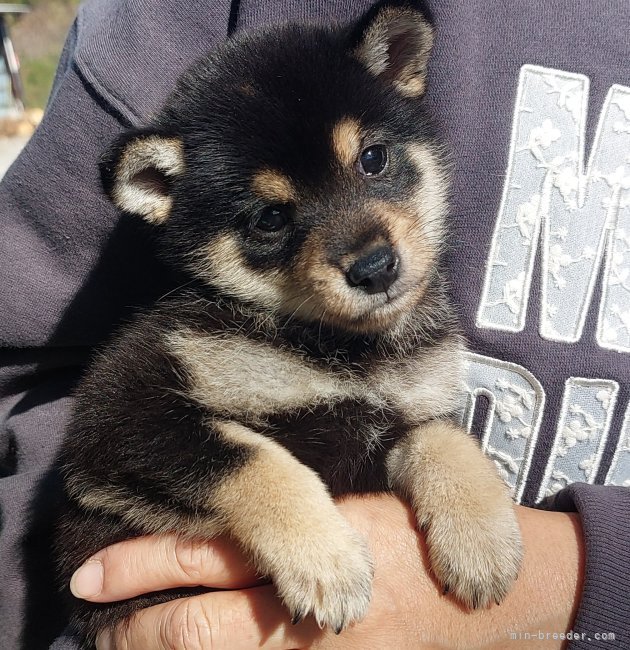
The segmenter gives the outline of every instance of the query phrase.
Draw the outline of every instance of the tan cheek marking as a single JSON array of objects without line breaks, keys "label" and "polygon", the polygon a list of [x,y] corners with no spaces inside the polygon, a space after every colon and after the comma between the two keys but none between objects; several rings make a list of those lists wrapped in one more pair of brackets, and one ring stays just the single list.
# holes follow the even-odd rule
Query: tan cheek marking
[{"label": "tan cheek marking", "polygon": [[377,312],[371,320],[376,328],[388,327],[401,313],[411,308],[418,300],[422,299],[439,253],[439,247],[434,245],[424,233],[420,219],[412,210],[406,209],[381,201],[374,201],[369,204],[373,214],[379,215],[389,233],[390,240],[400,256],[402,272],[399,280],[404,288],[404,293],[398,305],[397,309],[390,313]]},{"label": "tan cheek marking", "polygon": [[267,201],[282,204],[296,201],[296,194],[294,186],[288,178],[279,172],[274,170],[267,169],[257,172],[254,176],[252,182],[252,188],[255,194]]},{"label": "tan cheek marking", "polygon": [[312,233],[307,239],[303,246],[296,264],[296,272],[302,285],[305,286],[315,286],[315,288],[323,288],[335,281],[340,272],[339,270],[334,268],[326,261],[324,253],[325,247],[325,242],[321,233]]},{"label": "tan cheek marking", "polygon": [[361,145],[361,131],[359,122],[351,118],[345,118],[338,122],[335,126],[332,133],[332,140],[333,150],[338,159],[343,166],[351,166],[356,160],[359,154],[359,150]]},{"label": "tan cheek marking", "polygon": [[448,209],[447,197],[448,193],[448,174],[444,165],[439,162],[440,151],[425,145],[415,145],[408,148],[408,154],[421,174],[425,181],[420,184],[417,191],[411,200],[410,206],[421,222],[424,235],[435,247],[441,246],[444,240],[445,232],[444,222]]},{"label": "tan cheek marking", "polygon": [[225,233],[196,251],[191,257],[188,267],[196,276],[218,288],[244,300],[250,301],[263,307],[275,308],[282,303],[285,281],[282,274],[279,270],[257,271],[248,267],[243,257],[239,243],[234,235]]},{"label": "tan cheek marking", "polygon": [[393,244],[407,252],[407,262],[416,273],[425,274],[430,267],[434,265],[444,243],[445,233],[445,220],[448,208],[447,200],[448,186],[447,172],[440,160],[440,152],[433,147],[425,145],[415,145],[408,148],[408,154],[424,179],[408,201],[405,208],[378,201],[373,203],[375,210],[387,219]]},{"label": "tan cheek marking", "polygon": [[374,201],[369,204],[374,214],[378,214],[389,233],[391,244],[402,256],[409,269],[417,273],[423,273],[435,262],[438,252],[436,246],[425,234],[422,221],[414,212],[380,201]]},{"label": "tan cheek marking", "polygon": [[[324,233],[312,233],[305,243],[296,264],[295,271],[301,286],[305,288],[302,293],[304,297],[309,296],[308,302],[297,304],[293,308],[304,317],[318,317],[325,312],[327,322],[337,322],[336,316],[353,317],[352,309],[353,301],[348,298],[348,289],[342,270],[333,267],[325,258],[325,238]],[[343,320],[338,322],[343,325]]]},{"label": "tan cheek marking", "polygon": [[[386,327],[397,314],[369,314],[370,297],[357,294],[347,283],[344,272],[339,268],[335,268],[327,261],[324,253],[326,244],[327,232],[310,235],[303,248],[296,266],[296,273],[302,286],[312,293],[308,303],[294,305],[303,317],[320,318],[323,313],[327,322],[355,331],[369,331]],[[389,208],[388,204],[373,202],[373,215],[382,221],[385,231],[389,229],[392,216],[385,208]],[[356,258],[357,254],[348,254],[346,261],[349,265]],[[409,291],[410,297],[420,292],[420,288]]]}]

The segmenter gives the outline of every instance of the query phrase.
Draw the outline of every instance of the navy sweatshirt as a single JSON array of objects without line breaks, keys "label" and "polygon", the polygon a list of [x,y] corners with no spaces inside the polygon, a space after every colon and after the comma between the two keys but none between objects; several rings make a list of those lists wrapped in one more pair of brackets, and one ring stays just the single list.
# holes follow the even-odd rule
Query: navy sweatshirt
[{"label": "navy sweatshirt", "polygon": [[[630,648],[630,68],[630,7],[625,0],[608,0],[592,12],[569,0],[548,0],[544,3],[506,3],[495,0],[428,0],[437,29],[437,41],[431,65],[428,99],[453,156],[452,232],[449,261],[453,290],[471,347],[462,420],[475,431],[520,503],[578,512],[583,522],[587,555],[583,596],[574,629],[585,636],[571,648]],[[48,471],[68,419],[72,388],[90,352],[134,306],[149,302],[165,281],[135,224],[122,220],[103,195],[97,173],[97,157],[125,126],[142,123],[161,105],[182,69],[232,31],[291,20],[347,20],[367,8],[369,0],[174,2],[170,0],[94,0],[82,6],[67,42],[44,120],[0,186],[0,631],[1,649],[47,647],[56,636],[55,648],[73,648],[72,639],[63,637],[47,544],[56,477]],[[595,634],[613,632],[617,641],[597,641]]]}]

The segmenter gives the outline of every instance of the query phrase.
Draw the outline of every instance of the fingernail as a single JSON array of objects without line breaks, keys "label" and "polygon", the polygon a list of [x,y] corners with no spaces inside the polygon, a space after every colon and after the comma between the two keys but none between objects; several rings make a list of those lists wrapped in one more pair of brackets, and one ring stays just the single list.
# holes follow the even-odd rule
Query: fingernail
[{"label": "fingernail", "polygon": [[78,569],[73,575],[71,579],[70,586],[71,591],[76,597],[84,599],[89,598],[93,598],[101,593],[103,586],[104,575],[102,563],[98,560],[89,560]]},{"label": "fingernail", "polygon": [[96,650],[114,650],[113,634],[110,630],[106,630],[98,634],[96,641]]}]

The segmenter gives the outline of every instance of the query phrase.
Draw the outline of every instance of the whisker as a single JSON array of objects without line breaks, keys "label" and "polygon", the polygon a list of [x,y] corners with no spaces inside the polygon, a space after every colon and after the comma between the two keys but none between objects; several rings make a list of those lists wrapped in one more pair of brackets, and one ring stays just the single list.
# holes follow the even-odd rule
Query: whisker
[{"label": "whisker", "polygon": [[194,278],[170,290],[161,296],[156,300],[156,302],[160,302],[161,301],[173,293],[182,289],[191,284],[195,282]]},{"label": "whisker", "polygon": [[300,303],[291,314],[288,319],[284,322],[284,327],[287,327],[290,322],[292,319],[296,314],[301,307],[314,297],[315,294],[310,294],[307,298]]}]

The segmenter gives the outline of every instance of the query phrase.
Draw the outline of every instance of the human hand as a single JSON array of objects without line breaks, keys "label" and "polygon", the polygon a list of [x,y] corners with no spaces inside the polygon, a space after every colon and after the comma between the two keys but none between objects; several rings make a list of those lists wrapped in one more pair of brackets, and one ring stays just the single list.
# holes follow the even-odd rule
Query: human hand
[{"label": "human hand", "polygon": [[[86,599],[96,602],[115,601],[156,590],[183,586],[200,585],[229,589],[158,605],[139,612],[129,625],[99,636],[98,649],[159,650],[170,648],[210,650],[260,647],[271,649],[306,648],[336,649],[397,647],[403,649],[471,647],[504,648],[510,631],[537,629],[560,633],[570,628],[579,597],[582,556],[579,523],[576,516],[517,508],[525,547],[525,562],[518,582],[502,606],[470,613],[442,592],[432,578],[422,536],[417,533],[410,509],[395,497],[380,495],[345,500],[339,506],[352,525],[367,537],[376,567],[372,602],[366,619],[337,636],[329,630],[320,630],[310,617],[294,627],[271,585],[260,583],[247,561],[227,537],[207,543],[184,543],[175,536],[147,537],[117,544],[96,554],[87,564],[94,574],[101,569],[104,580],[98,593]],[[71,586],[75,594],[98,591],[75,574]],[[510,641],[510,648],[528,647],[527,643]],[[550,580],[555,580],[554,591],[547,589]],[[562,642],[550,643],[546,647],[562,647]]]}]

